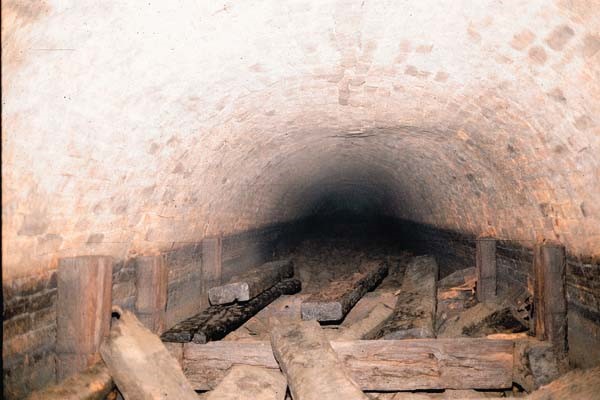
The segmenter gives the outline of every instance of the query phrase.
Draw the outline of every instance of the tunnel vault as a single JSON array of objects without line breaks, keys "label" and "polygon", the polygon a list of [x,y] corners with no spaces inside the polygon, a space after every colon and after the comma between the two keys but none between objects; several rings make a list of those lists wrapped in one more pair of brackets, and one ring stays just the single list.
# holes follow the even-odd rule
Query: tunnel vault
[{"label": "tunnel vault", "polygon": [[[46,293],[50,305],[60,258],[91,255],[113,256],[127,277],[128,260],[138,256],[174,253],[193,259],[198,243],[211,237],[238,238],[305,218],[322,209],[351,208],[467,237],[491,236],[527,249],[544,240],[562,243],[571,259],[597,266],[600,253],[600,13],[595,0],[469,1],[352,1],[165,2],[102,4],[84,0],[73,4],[51,0],[46,2],[8,1],[2,3],[2,274],[6,302],[21,294]],[[120,296],[132,299],[131,289],[123,284]],[[196,278],[194,270],[181,267],[181,275]],[[226,273],[235,271],[237,263],[231,260]],[[181,277],[172,273],[171,286]]]}]

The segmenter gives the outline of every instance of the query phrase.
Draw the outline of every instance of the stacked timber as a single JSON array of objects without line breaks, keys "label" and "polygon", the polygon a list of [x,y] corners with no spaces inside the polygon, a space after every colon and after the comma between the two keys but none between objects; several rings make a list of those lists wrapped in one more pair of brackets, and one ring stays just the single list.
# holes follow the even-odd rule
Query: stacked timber
[{"label": "stacked timber", "polygon": [[205,398],[207,400],[285,400],[287,384],[285,377],[279,371],[256,366],[240,365],[235,365],[214,390],[210,391]]},{"label": "stacked timber", "polygon": [[204,343],[224,338],[228,333],[238,328],[242,325],[249,319],[274,300],[284,294],[294,294],[301,290],[301,284],[299,280],[295,279],[288,279],[278,283],[245,303],[236,303],[228,305],[217,305],[211,306],[202,312],[192,317],[177,324],[173,327],[162,334],[161,339],[166,342],[174,342],[183,343],[191,341],[195,343]]},{"label": "stacked timber", "polygon": [[113,319],[108,339],[102,343],[100,350],[101,355],[122,396],[129,400],[173,399],[190,400],[196,400],[197,396],[178,364],[156,335],[146,328],[131,312],[114,309],[119,318]]},{"label": "stacked timber", "polygon": [[[428,389],[487,389],[508,388],[512,387],[514,343],[510,340],[494,340],[474,338],[457,339],[362,340],[328,342],[340,361],[333,369],[345,368],[351,378],[364,391],[394,391]],[[204,344],[187,343],[183,345],[183,359],[184,373],[195,390],[210,390],[216,387],[234,365],[250,365],[279,370],[280,366],[274,355],[270,342],[251,341],[217,341]],[[298,346],[295,357],[302,357],[304,351]],[[319,336],[318,342],[314,345],[320,349],[323,337]]]},{"label": "stacked timber", "polygon": [[231,278],[229,282],[223,285],[210,288],[208,294],[211,305],[219,305],[231,303],[236,301],[241,302],[248,301],[283,280],[292,277],[294,273],[291,260],[280,260],[271,262],[264,264],[257,268],[253,268],[238,276]]},{"label": "stacked timber", "polygon": [[438,272],[438,266],[434,258],[430,256],[420,256],[414,258],[408,265],[405,272],[403,281],[392,318],[385,324],[379,336],[383,339],[394,339],[427,338],[435,337],[435,329],[434,324],[437,298],[436,287]]},{"label": "stacked timber", "polygon": [[366,292],[375,288],[388,274],[388,267],[386,263],[375,261],[371,261],[364,268],[364,272],[358,272],[346,279],[338,281],[332,282],[321,292],[313,294],[302,303],[301,312],[303,320],[314,320],[326,322],[333,321],[341,321]]},{"label": "stacked timber", "polygon": [[440,328],[446,320],[456,317],[459,313],[475,305],[477,302],[475,294],[476,281],[476,272],[474,267],[459,270],[438,281],[437,290],[436,330]]},{"label": "stacked timber", "polygon": [[271,342],[273,353],[287,379],[292,397],[296,399],[313,400],[328,400],[345,399],[367,400],[368,398],[361,390],[357,383],[353,380],[343,366],[340,366],[340,360],[323,334],[320,327],[316,321],[301,321],[296,323],[278,324],[273,327],[271,334]]}]

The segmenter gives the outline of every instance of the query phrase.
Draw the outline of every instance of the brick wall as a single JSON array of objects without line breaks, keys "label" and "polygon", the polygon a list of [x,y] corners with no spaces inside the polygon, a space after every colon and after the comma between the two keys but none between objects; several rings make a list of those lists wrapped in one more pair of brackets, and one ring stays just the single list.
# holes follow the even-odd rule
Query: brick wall
[{"label": "brick wall", "polygon": [[168,293],[166,319],[166,325],[171,326],[177,322],[190,316],[206,305],[202,293],[202,249],[200,243],[186,245],[180,248],[165,253],[166,263],[168,270]]},{"label": "brick wall", "polygon": [[572,258],[568,260],[566,281],[568,304],[568,320],[569,350],[571,362],[576,366],[587,367],[600,364],[600,263],[592,263]]},{"label": "brick wall", "polygon": [[497,247],[496,260],[497,264],[498,284],[498,292],[518,286],[526,290],[532,291],[533,263],[533,253],[531,249],[518,244],[504,241],[497,241]]},{"label": "brick wall", "polygon": [[[3,318],[3,366],[4,398],[9,399],[23,398],[28,393],[54,382],[56,378],[55,360],[57,283],[55,269],[45,274],[24,279],[17,279],[3,286],[4,307]],[[206,293],[202,293],[202,248],[200,243],[191,243],[164,253],[169,271],[168,276],[167,327],[198,312],[208,305]],[[283,243],[282,239],[288,232],[290,224],[279,224],[223,237],[223,278],[226,279],[236,273],[270,260],[278,242]],[[113,269],[112,303],[123,308],[134,309],[136,296],[136,259],[115,261]]]},{"label": "brick wall", "polygon": [[134,310],[137,291],[135,279],[136,279],[136,266],[135,259],[128,259],[130,260],[116,262],[113,267],[112,303],[119,306],[124,309]]},{"label": "brick wall", "polygon": [[[568,254],[567,261],[566,283],[568,306],[568,320],[569,356],[571,364],[578,367],[589,367],[600,363],[600,264],[589,259],[585,260]],[[475,265],[475,244],[473,236],[450,231],[408,221],[396,220],[391,223],[393,234],[406,246],[418,253],[434,255],[440,266],[441,277],[455,270]],[[499,293],[519,287],[532,293],[534,279],[532,242],[519,242],[498,240],[496,254]]]},{"label": "brick wall", "polygon": [[55,379],[54,349],[56,334],[56,312],[55,305],[57,294],[56,271],[51,271],[46,274],[30,278],[15,280],[9,285],[3,285],[4,304],[3,317],[3,394],[5,399],[22,398],[31,390],[38,389],[51,382]]}]

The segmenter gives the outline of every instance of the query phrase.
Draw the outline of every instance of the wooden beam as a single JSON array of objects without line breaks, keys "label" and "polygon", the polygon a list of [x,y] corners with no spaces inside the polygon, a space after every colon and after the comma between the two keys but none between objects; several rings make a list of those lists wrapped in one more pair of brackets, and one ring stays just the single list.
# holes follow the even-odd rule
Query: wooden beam
[{"label": "wooden beam", "polygon": [[493,301],[496,296],[497,287],[496,254],[496,239],[488,237],[483,237],[476,240],[476,260],[477,286],[476,293],[478,301],[483,302]]},{"label": "wooden beam", "polygon": [[436,285],[438,273],[438,266],[434,258],[430,256],[420,256],[413,259],[409,264],[406,269],[403,281],[392,318],[388,320],[382,329],[380,337],[384,339],[397,339],[430,338],[435,337],[435,328],[436,300],[437,292]]},{"label": "wooden beam", "polygon": [[335,400],[339,399],[358,400],[367,400],[368,398],[341,364],[340,360],[330,345],[317,322],[313,320],[273,324],[271,332],[271,343],[273,353],[287,379],[291,394],[294,399],[318,400]]},{"label": "wooden beam", "polygon": [[238,365],[232,367],[225,377],[217,387],[206,395],[206,400],[284,400],[286,393],[287,383],[285,378],[282,373],[274,369],[269,369],[261,367],[244,365]]},{"label": "wooden beam", "polygon": [[396,296],[391,292],[377,290],[373,292],[368,293],[353,307],[337,330],[331,329],[332,335],[328,337],[339,341],[345,340],[374,339],[379,333],[388,320],[394,315],[394,311],[396,300]]},{"label": "wooden beam", "polygon": [[210,288],[208,293],[210,304],[216,305],[232,303],[236,301],[248,301],[272,286],[284,279],[290,278],[294,275],[292,260],[280,260],[266,263],[258,267],[250,269],[238,276],[231,278],[227,284],[222,285]]},{"label": "wooden beam", "polygon": [[535,278],[534,297],[535,315],[536,337],[540,340],[547,340],[554,346],[556,351],[567,352],[567,303],[565,293],[566,256],[564,246],[550,243],[545,243],[538,246],[534,252],[535,256],[534,264]]},{"label": "wooden beam", "polygon": [[162,256],[158,255],[156,256],[141,256],[136,258],[136,282],[137,294],[135,306],[136,314],[139,320],[149,329],[153,332],[158,333],[162,332],[165,327],[167,297],[168,281],[168,270]]},{"label": "wooden beam", "polygon": [[294,294],[301,290],[301,284],[299,280],[295,279],[288,279],[279,283],[247,302],[227,305],[217,305],[208,307],[207,309],[192,317],[177,324],[161,335],[161,339],[166,342],[176,342],[183,343],[192,341],[196,343],[204,343],[211,341],[222,339],[230,332],[242,326],[245,322],[278,297],[283,294]]},{"label": "wooden beam", "polygon": [[112,276],[113,258],[104,256],[81,256],[69,258],[63,258],[59,260],[57,276],[57,329],[56,338],[57,372],[58,381],[64,379],[87,368],[100,360],[99,351],[102,340],[109,334],[112,296]]},{"label": "wooden beam", "polygon": [[[513,351],[513,341],[480,339],[460,339],[363,340],[353,341],[330,342],[333,349],[354,380],[359,384],[362,390],[389,391],[428,389],[498,389],[512,386]],[[188,343],[184,345],[184,372],[196,390],[209,390],[215,387],[233,364],[262,366],[275,369],[279,368],[268,342],[234,342],[220,341],[203,345]]]},{"label": "wooden beam", "polygon": [[515,351],[513,371],[513,381],[518,384],[526,391],[531,392],[551,382],[567,371],[568,367],[568,362],[565,356],[556,352],[551,343],[544,341],[540,341],[531,337],[526,337],[521,339],[515,340]]},{"label": "wooden beam", "polygon": [[209,289],[221,284],[222,268],[222,237],[220,236],[205,238],[201,241],[202,249],[202,280],[203,286],[202,290],[204,293],[208,293]]},{"label": "wooden beam", "polygon": [[108,339],[103,342],[100,350],[102,357],[119,390],[125,399],[154,400],[170,399],[197,400],[197,395],[189,384],[176,360],[171,355],[157,336],[144,327],[132,312],[116,309],[112,310],[120,316],[112,320],[112,325]]},{"label": "wooden beam", "polygon": [[355,273],[348,279],[330,283],[325,289],[318,293],[314,293],[302,303],[301,312],[303,320],[332,321],[340,321],[367,291],[371,290],[379,284],[388,273],[388,268],[386,264],[378,262],[373,262],[364,268],[364,272]]}]

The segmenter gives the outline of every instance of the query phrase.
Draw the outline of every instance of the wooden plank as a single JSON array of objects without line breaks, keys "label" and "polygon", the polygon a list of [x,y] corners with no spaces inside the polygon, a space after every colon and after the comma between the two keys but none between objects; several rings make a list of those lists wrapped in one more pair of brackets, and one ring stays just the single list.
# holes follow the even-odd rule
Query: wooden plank
[{"label": "wooden plank", "polygon": [[336,335],[336,340],[374,339],[386,323],[394,314],[394,309],[396,301],[396,297],[393,292],[379,291],[368,293],[352,308],[337,331],[333,330]]},{"label": "wooden plank", "polygon": [[436,284],[438,273],[438,266],[434,258],[430,256],[420,256],[414,258],[407,266],[402,285],[397,301],[393,316],[382,329],[380,338],[387,339],[430,338],[435,336],[435,328],[434,324],[436,311]]},{"label": "wooden plank", "polygon": [[262,367],[243,365],[236,365],[231,368],[225,377],[215,389],[207,394],[205,400],[285,400],[287,384],[285,377],[279,371]]},{"label": "wooden plank", "polygon": [[160,333],[165,329],[168,281],[168,271],[163,256],[158,255],[156,256],[141,256],[136,258],[136,285],[137,293],[135,305],[136,314],[139,320],[149,329],[153,332]]},{"label": "wooden plank", "polygon": [[436,330],[441,328],[445,322],[456,317],[463,311],[474,306],[477,302],[475,293],[476,283],[476,272],[475,267],[472,267],[456,271],[437,282],[437,298],[436,321]]},{"label": "wooden plank", "polygon": [[551,343],[544,341],[540,341],[534,338],[526,337],[515,341],[515,350],[513,372],[513,380],[525,390],[531,392],[549,383],[567,371],[568,367],[568,362],[566,358],[555,350]]},{"label": "wooden plank", "polygon": [[204,343],[211,341],[222,339],[230,332],[238,328],[242,325],[249,319],[274,300],[283,294],[294,294],[301,290],[301,284],[299,280],[295,279],[288,279],[279,283],[247,302],[227,305],[217,305],[208,307],[207,309],[192,317],[179,323],[161,335],[161,339],[166,342],[178,342],[183,343],[191,341],[198,343]]},{"label": "wooden plank", "polygon": [[476,240],[476,261],[477,283],[477,290],[476,292],[478,301],[482,302],[493,301],[496,296],[497,287],[496,266],[496,240],[488,237],[484,237]]},{"label": "wooden plank", "polygon": [[302,303],[301,310],[303,320],[334,321],[340,321],[367,291],[371,290],[377,286],[388,274],[388,267],[386,263],[372,262],[365,268],[365,272],[353,274],[349,279],[330,283],[323,291],[311,295],[307,300]]},{"label": "wooden plank", "polygon": [[284,279],[291,278],[294,274],[292,260],[279,260],[266,263],[256,268],[252,268],[240,275],[230,279],[226,284],[210,288],[208,293],[210,304],[216,305],[232,303],[236,301],[248,301],[267,289],[273,286]]},{"label": "wooden plank", "polygon": [[59,260],[57,276],[57,331],[56,335],[57,375],[60,380],[83,370],[99,360],[98,350],[103,339],[108,335],[110,327],[110,313],[112,297],[112,276],[113,258],[103,256],[80,256],[69,258],[63,258]]},{"label": "wooden plank", "polygon": [[127,311],[117,310],[119,318],[113,319],[109,337],[102,345],[100,349],[101,354],[119,390],[125,399],[132,400],[170,399],[197,400],[197,395],[185,377],[179,365],[162,343],[158,337],[143,326],[133,313]]},{"label": "wooden plank", "polygon": [[549,340],[560,352],[566,352],[566,346],[567,323],[566,310],[565,283],[566,258],[564,246],[550,243],[537,244],[534,250],[534,274],[535,278],[534,291],[534,320],[536,337],[540,340]]},{"label": "wooden plank", "polygon": [[322,331],[318,323],[313,320],[273,325],[271,332],[271,342],[273,353],[287,379],[293,399],[314,400],[329,400],[346,399],[367,400],[368,398],[350,376],[341,363]]},{"label": "wooden plank", "polygon": [[204,238],[201,243],[202,247],[202,281],[203,285],[202,292],[208,293],[209,289],[213,287],[221,284],[222,270],[222,236],[217,236],[215,237]]},{"label": "wooden plank", "polygon": [[[512,383],[513,353],[513,341],[505,340],[471,339],[460,339],[363,340],[338,342],[330,341],[332,347],[355,381],[361,386],[362,390],[383,391],[429,389],[493,389],[511,387]],[[279,368],[268,342],[226,342],[220,341],[203,345],[188,343],[184,345],[184,372],[196,390],[208,390],[214,388],[225,375],[230,367],[235,364],[252,365],[275,369]]]},{"label": "wooden plank", "polygon": [[269,340],[270,322],[273,317],[280,321],[287,320],[301,321],[301,302],[311,294],[296,294],[294,295],[283,295],[271,303],[254,316],[247,321],[239,328],[227,335],[223,340],[248,340],[252,341],[263,340]]},{"label": "wooden plank", "polygon": [[541,258],[541,244],[535,244],[533,251],[533,262],[534,282],[533,313],[533,329],[538,340],[545,340],[546,336],[545,330],[544,307],[545,304],[544,299],[544,276]]}]

